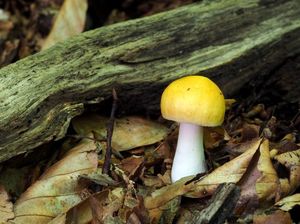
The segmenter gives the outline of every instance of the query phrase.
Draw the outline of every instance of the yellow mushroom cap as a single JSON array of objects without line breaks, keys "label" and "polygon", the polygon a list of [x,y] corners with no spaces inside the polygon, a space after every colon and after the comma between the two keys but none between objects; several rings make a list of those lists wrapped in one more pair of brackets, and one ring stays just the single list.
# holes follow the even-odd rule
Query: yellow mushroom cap
[{"label": "yellow mushroom cap", "polygon": [[225,111],[225,102],[224,97],[221,91],[217,85],[209,79],[205,77],[201,76],[187,76],[174,81],[164,90],[161,99],[161,108],[162,116],[166,119],[175,121],[180,122],[191,123],[196,124],[202,126],[207,126],[211,127],[220,125],[223,123]]}]

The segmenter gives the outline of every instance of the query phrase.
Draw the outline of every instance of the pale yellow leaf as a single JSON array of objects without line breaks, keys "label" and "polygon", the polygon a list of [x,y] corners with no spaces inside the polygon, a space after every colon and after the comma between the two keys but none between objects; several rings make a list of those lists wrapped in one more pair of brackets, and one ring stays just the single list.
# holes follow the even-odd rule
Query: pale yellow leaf
[{"label": "pale yellow leaf", "polygon": [[286,191],[281,193],[285,195],[289,193],[289,192],[293,192],[296,188],[300,186],[300,149],[293,151],[289,151],[276,156],[273,158],[276,160],[287,168],[289,169],[289,188],[288,192],[287,189],[286,185],[284,188],[285,190]]},{"label": "pale yellow leaf", "polygon": [[6,191],[3,186],[0,185],[0,223],[7,223],[10,219],[14,218],[13,206],[14,205],[10,202],[8,193]]},{"label": "pale yellow leaf", "polygon": [[280,183],[280,195],[284,197],[285,196],[289,194],[291,187],[289,181],[289,179],[285,178],[281,178],[279,179]]},{"label": "pale yellow leaf", "polygon": [[300,165],[300,148],[299,150],[291,151],[283,153],[275,157],[276,160],[287,167],[290,167]]},{"label": "pale yellow leaf", "polygon": [[274,168],[270,157],[269,142],[268,140],[264,140],[260,147],[259,152],[260,150],[260,155],[257,166],[258,171],[260,171],[261,175],[258,179],[256,183],[256,192],[260,200],[267,200],[274,199],[277,194],[279,191],[279,185],[280,185],[278,177],[275,169]]},{"label": "pale yellow leaf", "polygon": [[[166,137],[168,133],[168,129],[164,126],[155,122],[151,121],[138,117],[125,117],[120,119],[116,119],[112,138],[112,148],[118,151],[123,151],[131,149],[138,147],[152,144],[160,141]],[[79,117],[75,118],[72,122],[73,127],[78,134],[85,136],[92,132],[96,133],[98,139],[102,140],[106,139],[107,127],[108,118],[103,117],[98,115],[87,115],[89,116]]]},{"label": "pale yellow leaf", "polygon": [[300,206],[300,193],[295,194],[290,196],[288,196],[282,199],[275,204],[275,206],[278,206],[281,210],[285,211],[289,211],[290,210],[295,206],[297,205]]},{"label": "pale yellow leaf", "polygon": [[84,30],[84,27],[86,18],[87,4],[87,0],[65,0],[57,16],[50,32],[46,39],[42,45],[42,50],[46,49],[50,47],[56,43],[64,40],[70,37],[80,33]]},{"label": "pale yellow leaf", "polygon": [[97,169],[98,161],[98,156],[96,151],[97,147],[93,141],[89,140],[84,140],[76,147],[69,152],[63,159],[59,161],[47,170],[43,176],[23,193],[16,203],[14,208],[15,216],[14,223],[47,223],[60,214],[67,211],[70,208],[79,203],[82,199],[80,195],[81,189],[78,185],[78,176],[80,175],[92,173]]}]

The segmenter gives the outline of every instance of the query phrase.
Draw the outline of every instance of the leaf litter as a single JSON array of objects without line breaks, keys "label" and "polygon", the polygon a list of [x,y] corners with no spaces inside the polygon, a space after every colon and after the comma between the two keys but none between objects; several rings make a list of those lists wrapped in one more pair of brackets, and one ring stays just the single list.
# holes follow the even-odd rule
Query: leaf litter
[{"label": "leaf litter", "polygon": [[[182,223],[197,218],[197,212],[190,212],[189,208],[201,212],[210,206],[211,197],[218,193],[216,189],[225,183],[232,183],[240,189],[239,197],[234,210],[226,218],[228,223],[292,223],[291,211],[299,207],[300,165],[300,147],[297,127],[300,116],[288,121],[282,121],[274,115],[274,108],[260,103],[250,107],[231,99],[226,101],[227,114],[223,127],[206,128],[204,136],[209,173],[185,178],[171,184],[170,173],[178,131],[177,126],[166,125],[159,122],[135,116],[116,118],[112,141],[113,151],[110,176],[102,173],[106,144],[108,118],[95,114],[82,116],[74,119],[72,124],[77,136],[81,140],[52,165],[15,201],[10,195],[18,195],[22,188],[17,186],[17,179],[9,186],[9,180],[0,183],[0,223],[177,223]],[[86,1],[81,0],[72,5],[70,1],[38,1],[30,3],[23,1],[6,1],[0,12],[0,27],[1,41],[5,39],[0,58],[0,66],[4,66],[19,58],[23,58],[66,38],[83,31],[86,19]],[[124,15],[113,10],[108,18],[107,23],[123,20]],[[5,172],[17,172],[19,168],[9,169],[3,168],[0,178],[4,177]],[[30,168],[26,168],[19,177],[23,187],[24,177]],[[66,8],[71,9],[72,16],[66,16]],[[24,34],[21,38],[12,35],[19,32]],[[67,30],[68,34],[61,34],[60,29]],[[23,15],[30,14],[30,18]],[[291,122],[286,126],[284,122]],[[129,6],[131,1],[126,1]]]},{"label": "leaf litter", "polygon": [[[219,186],[225,183],[232,183],[239,187],[240,193],[235,208],[227,219],[239,220],[243,216],[249,217],[252,213],[251,221],[262,224],[262,220],[277,219],[292,220],[286,212],[299,204],[298,194],[286,198],[299,187],[299,150],[292,146],[290,150],[278,150],[272,157],[271,152],[276,148],[280,149],[288,141],[294,141],[292,136],[286,136],[278,142],[272,142],[259,133],[257,126],[244,121],[237,126],[241,127],[231,131],[223,128],[206,128],[204,137],[207,152],[215,159],[208,174],[188,177],[182,179],[174,183],[170,182],[170,172],[177,134],[177,127],[172,126],[168,128],[162,124],[139,117],[126,117],[116,119],[115,135],[112,140],[114,149],[120,151],[122,157],[112,154],[111,175],[102,174],[102,166],[104,162],[106,128],[107,118],[96,115],[88,116],[74,119],[73,124],[78,136],[82,139],[78,145],[69,150],[62,158],[46,170],[44,174],[23,193],[14,205],[12,216],[8,218],[14,223],[69,223],[73,222],[82,223],[148,223],[173,223],[176,219],[180,223],[188,213],[184,208],[192,204],[200,211],[209,205],[209,200]],[[289,175],[284,178],[278,175],[278,163],[289,171]],[[196,217],[193,211],[188,217],[192,219]],[[263,213],[272,207],[272,212]],[[191,202],[186,202],[189,197]]]}]

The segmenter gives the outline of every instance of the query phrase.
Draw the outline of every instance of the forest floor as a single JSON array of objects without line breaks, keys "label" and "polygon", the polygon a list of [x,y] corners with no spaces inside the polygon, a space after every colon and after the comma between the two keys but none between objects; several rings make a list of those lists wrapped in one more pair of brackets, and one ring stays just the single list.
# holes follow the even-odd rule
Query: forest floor
[{"label": "forest floor", "polygon": [[[87,106],[84,114],[74,119],[68,133],[64,139],[41,146],[32,153],[18,156],[0,164],[0,223],[141,223],[221,223],[225,221],[229,223],[300,223],[297,213],[300,208],[300,114],[299,101],[290,101],[288,90],[283,91],[271,81],[262,86],[247,85],[231,99],[226,100],[226,112],[223,126],[214,128],[204,128],[204,143],[208,173],[191,178],[181,179],[175,183],[171,183],[170,173],[178,135],[178,125],[162,118],[160,114],[143,111],[132,113],[122,107],[123,102],[111,99],[100,104]],[[144,0],[82,1],[80,6],[62,7],[63,0],[50,0],[28,1],[18,0],[10,1],[0,0],[0,68],[47,48],[57,41],[65,39],[74,34],[122,21],[150,15],[194,2],[190,0]],[[291,73],[298,74],[300,69],[300,57],[290,59],[273,73]],[[102,169],[105,160],[105,151],[110,143],[113,151],[109,170]],[[72,23],[65,23],[64,16],[67,12],[72,14]],[[110,118],[113,101],[118,106]],[[54,27],[62,27],[70,32],[60,32]],[[112,139],[106,137],[113,134]]]}]

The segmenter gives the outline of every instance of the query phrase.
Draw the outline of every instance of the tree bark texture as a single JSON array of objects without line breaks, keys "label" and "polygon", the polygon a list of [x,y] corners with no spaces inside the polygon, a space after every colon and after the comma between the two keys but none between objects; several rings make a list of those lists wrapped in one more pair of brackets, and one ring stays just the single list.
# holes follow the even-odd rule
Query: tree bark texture
[{"label": "tree bark texture", "polygon": [[164,87],[171,81],[179,77],[194,74],[202,74],[217,82],[228,98],[253,79],[263,80],[287,59],[300,53],[300,0],[277,1],[273,0],[216,0],[214,1],[204,1],[152,16],[111,25],[87,32],[70,39],[49,49],[23,59],[0,70],[0,161],[6,160],[14,156],[28,151],[46,142],[63,138],[72,117],[83,112],[83,105],[95,99],[100,101],[110,96],[112,88],[116,88],[120,100],[133,107],[158,108],[160,95]]}]

